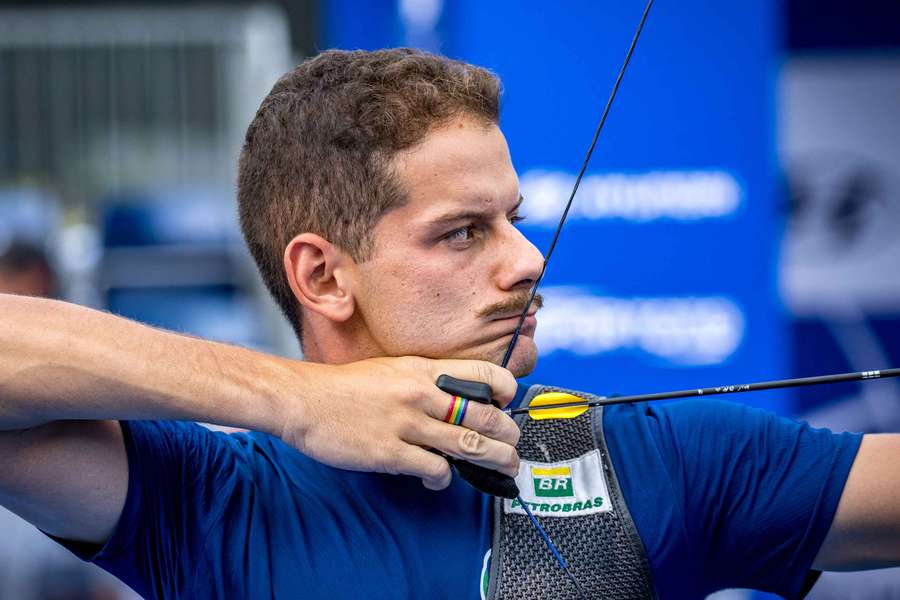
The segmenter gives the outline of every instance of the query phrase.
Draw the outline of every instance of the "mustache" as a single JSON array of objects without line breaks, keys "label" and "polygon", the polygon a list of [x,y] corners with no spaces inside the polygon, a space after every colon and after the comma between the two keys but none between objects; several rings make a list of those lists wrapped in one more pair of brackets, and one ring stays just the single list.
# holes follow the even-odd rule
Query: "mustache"
[{"label": "mustache", "polygon": [[[524,311],[530,296],[530,292],[523,292],[518,294],[484,308],[478,314],[479,317],[487,317],[498,316],[515,312],[520,314]],[[543,307],[543,296],[539,293],[535,295],[532,306],[538,309]]]}]

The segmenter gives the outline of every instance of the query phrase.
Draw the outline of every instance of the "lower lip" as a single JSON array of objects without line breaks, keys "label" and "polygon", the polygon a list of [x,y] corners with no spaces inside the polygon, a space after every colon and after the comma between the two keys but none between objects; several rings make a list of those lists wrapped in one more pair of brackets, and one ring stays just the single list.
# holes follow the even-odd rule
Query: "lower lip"
[{"label": "lower lip", "polygon": [[[524,320],[521,329],[522,333],[532,333],[536,327],[537,323],[537,318],[533,315],[529,315]],[[500,322],[511,322],[517,325],[522,316],[515,316],[497,320]]]}]

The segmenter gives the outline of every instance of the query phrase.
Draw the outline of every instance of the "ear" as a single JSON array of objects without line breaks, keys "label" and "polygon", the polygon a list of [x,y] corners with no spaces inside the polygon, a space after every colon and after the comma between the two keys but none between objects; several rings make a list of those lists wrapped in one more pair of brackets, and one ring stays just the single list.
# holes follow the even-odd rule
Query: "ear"
[{"label": "ear", "polygon": [[343,322],[347,320],[353,315],[355,308],[355,301],[352,291],[352,279],[350,275],[350,267],[355,263],[348,255],[320,236],[310,233],[296,235],[288,244],[284,253],[284,265],[289,284],[295,296],[304,308],[319,314],[332,321]]}]

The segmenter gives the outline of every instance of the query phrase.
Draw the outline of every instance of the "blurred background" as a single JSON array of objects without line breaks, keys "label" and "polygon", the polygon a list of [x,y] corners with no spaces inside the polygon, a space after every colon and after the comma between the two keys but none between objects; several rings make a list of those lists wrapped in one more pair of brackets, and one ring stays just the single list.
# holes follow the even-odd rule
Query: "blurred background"
[{"label": "blurred background", "polygon": [[[531,380],[601,393],[638,393],[900,365],[900,4],[886,0],[745,0],[729,3],[656,2],[545,281],[546,305],[538,327],[539,367]],[[643,7],[643,1],[545,3],[420,0],[306,0],[260,4],[241,2],[0,2],[0,291],[62,298],[170,329],[295,357],[300,355],[290,329],[267,297],[241,241],[235,214],[235,166],[244,130],[278,75],[321,49],[412,45],[487,66],[499,74],[505,85],[502,122],[522,184],[526,235],[545,250]],[[124,585],[68,555],[34,529],[0,508],[0,599],[133,599]],[[837,430],[900,431],[900,383],[889,381],[732,397]],[[900,598],[900,572],[888,570],[873,573],[824,575],[812,598]],[[749,599],[749,592],[728,591],[717,598]]]}]

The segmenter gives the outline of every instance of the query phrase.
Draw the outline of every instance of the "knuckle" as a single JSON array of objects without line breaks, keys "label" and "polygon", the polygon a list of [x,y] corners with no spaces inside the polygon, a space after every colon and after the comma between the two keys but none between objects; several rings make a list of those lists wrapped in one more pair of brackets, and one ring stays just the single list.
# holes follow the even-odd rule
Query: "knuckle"
[{"label": "knuckle", "polygon": [[411,382],[405,389],[402,399],[405,405],[411,407],[419,407],[424,406],[430,396],[431,392],[428,386],[425,386],[417,382]]},{"label": "knuckle", "polygon": [[483,411],[479,417],[478,429],[490,437],[494,437],[501,432],[502,418],[503,415],[500,411],[493,407],[485,407],[488,409]]},{"label": "knuckle", "polygon": [[398,415],[397,420],[396,431],[400,438],[407,439],[415,436],[421,432],[421,424],[414,414],[406,414],[404,415]]},{"label": "knuckle", "polygon": [[441,461],[436,461],[434,465],[428,469],[427,476],[434,481],[444,481],[450,474],[450,466],[446,460],[439,460]]},{"label": "knuckle", "polygon": [[376,458],[377,471],[388,474],[393,475],[401,474],[403,472],[401,466],[397,460],[397,454],[383,447],[380,447],[372,450]]},{"label": "knuckle", "polygon": [[458,439],[458,447],[460,452],[464,455],[469,457],[478,456],[483,452],[483,437],[479,432],[472,430],[465,430],[460,435]]},{"label": "knuckle", "polygon": [[509,462],[514,473],[517,474],[519,470],[520,466],[520,458],[518,454],[514,448],[510,448],[510,453]]},{"label": "knuckle", "polygon": [[517,425],[513,424],[511,431],[511,445],[515,447],[518,443],[521,437],[521,431]]},{"label": "knuckle", "polygon": [[475,375],[477,380],[487,384],[493,388],[494,378],[493,365],[483,362],[479,362],[475,364]]},{"label": "knuckle", "polygon": [[505,369],[499,369],[498,380],[496,380],[497,385],[494,387],[495,391],[499,389],[503,393],[496,399],[504,409],[507,406],[514,400],[517,387],[517,383],[512,373]]}]

